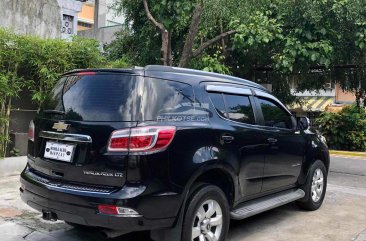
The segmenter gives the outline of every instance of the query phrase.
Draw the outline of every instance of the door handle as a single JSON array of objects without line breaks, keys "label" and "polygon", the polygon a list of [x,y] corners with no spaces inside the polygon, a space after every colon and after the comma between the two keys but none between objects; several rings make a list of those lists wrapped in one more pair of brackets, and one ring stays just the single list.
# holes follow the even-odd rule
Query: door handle
[{"label": "door handle", "polygon": [[277,143],[278,140],[274,138],[269,138],[267,139],[268,143],[273,144]]},{"label": "door handle", "polygon": [[229,143],[234,140],[234,137],[230,135],[222,135],[221,138],[221,140],[225,142],[225,143]]}]

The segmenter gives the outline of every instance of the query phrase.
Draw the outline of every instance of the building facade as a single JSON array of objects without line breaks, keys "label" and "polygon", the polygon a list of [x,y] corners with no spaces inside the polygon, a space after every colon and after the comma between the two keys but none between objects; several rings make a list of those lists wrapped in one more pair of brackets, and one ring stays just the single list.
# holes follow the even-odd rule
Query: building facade
[{"label": "building facade", "polygon": [[115,38],[115,33],[121,30],[122,25],[125,21],[125,17],[117,12],[114,7],[115,0],[90,0],[83,2],[82,10],[78,16],[78,35],[82,37],[98,39],[102,44],[106,44],[112,42]]}]

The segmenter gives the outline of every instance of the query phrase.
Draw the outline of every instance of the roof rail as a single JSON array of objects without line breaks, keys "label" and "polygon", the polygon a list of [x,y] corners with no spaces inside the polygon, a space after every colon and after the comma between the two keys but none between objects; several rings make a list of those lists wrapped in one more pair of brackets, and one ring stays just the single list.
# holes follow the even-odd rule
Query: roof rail
[{"label": "roof rail", "polygon": [[152,71],[171,72],[176,73],[189,74],[203,76],[208,76],[212,77],[223,78],[243,83],[244,84],[249,84],[253,86],[261,89],[265,89],[266,88],[261,85],[256,83],[248,80],[232,76],[221,74],[210,72],[198,70],[183,68],[167,66],[157,65],[149,65],[145,67],[145,71]]}]

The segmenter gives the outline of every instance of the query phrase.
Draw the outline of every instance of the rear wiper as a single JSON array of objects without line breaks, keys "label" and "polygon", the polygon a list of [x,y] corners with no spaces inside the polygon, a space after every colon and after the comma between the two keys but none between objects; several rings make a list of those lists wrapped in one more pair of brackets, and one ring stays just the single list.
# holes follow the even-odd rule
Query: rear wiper
[{"label": "rear wiper", "polygon": [[52,110],[43,110],[44,113],[49,114],[56,114],[63,115],[66,113],[64,111]]}]

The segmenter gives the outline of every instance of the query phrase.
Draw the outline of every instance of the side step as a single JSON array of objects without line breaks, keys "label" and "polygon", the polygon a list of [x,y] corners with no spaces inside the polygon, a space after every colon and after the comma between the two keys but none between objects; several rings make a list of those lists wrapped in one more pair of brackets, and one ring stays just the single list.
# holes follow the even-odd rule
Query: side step
[{"label": "side step", "polygon": [[238,206],[235,210],[231,211],[231,218],[236,220],[240,220],[272,209],[294,201],[302,198],[305,196],[305,192],[300,189],[295,189],[286,191],[267,196],[240,204]]}]

